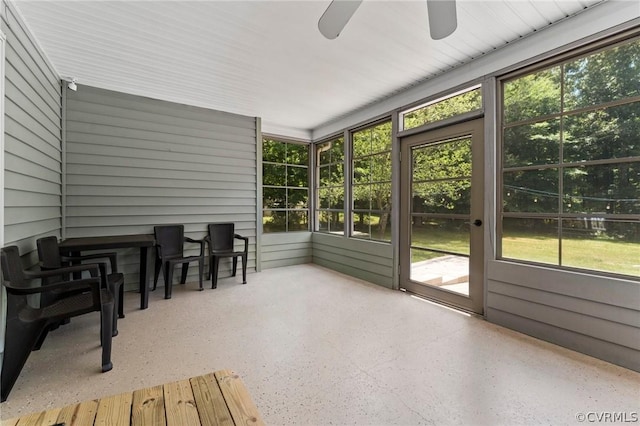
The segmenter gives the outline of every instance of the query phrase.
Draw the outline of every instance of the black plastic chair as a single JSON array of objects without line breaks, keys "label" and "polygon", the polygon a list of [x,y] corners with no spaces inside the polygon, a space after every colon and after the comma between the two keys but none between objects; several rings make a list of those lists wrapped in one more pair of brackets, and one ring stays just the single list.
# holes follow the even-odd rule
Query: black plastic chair
[{"label": "black plastic chair", "polygon": [[[118,272],[117,263],[117,255],[115,252],[101,253],[96,253],[79,256],[64,256],[60,254],[57,237],[53,236],[41,238],[36,241],[41,270],[45,271],[57,269],[67,266],[78,264],[94,263],[98,265],[103,288],[109,289],[114,299],[114,306],[117,306],[117,312],[114,308],[113,327],[113,336],[118,335],[117,323],[118,317],[124,318],[124,275]],[[71,278],[67,274],[44,278],[44,284],[47,285],[55,283],[59,281],[67,281]],[[100,259],[109,259],[111,273],[107,272],[106,263],[96,261]],[[56,293],[51,293],[48,297],[52,302],[58,297]],[[49,301],[44,299],[45,303]]]},{"label": "black plastic chair", "polygon": [[[181,284],[185,284],[187,276],[189,263],[194,262],[198,262],[199,272],[199,290],[202,291],[203,287],[202,277],[204,268],[204,241],[192,239],[184,236],[184,225],[163,225],[154,227],[154,231],[156,243],[156,249],[155,272],[153,290],[156,289],[160,270],[162,269],[165,283],[165,299],[170,299],[171,295],[173,275],[174,269],[177,264],[182,264]],[[196,243],[200,245],[200,253],[196,256],[184,256],[184,242]]]},{"label": "black plastic chair", "polygon": [[[18,246],[7,246],[0,251],[1,261],[4,283],[7,293],[7,311],[4,353],[0,382],[2,402],[6,400],[32,350],[36,349],[44,340],[51,326],[65,319],[96,311],[100,312],[101,323],[102,371],[107,373],[113,366],[111,361],[112,327],[114,304],[112,294],[106,289],[101,289],[98,265],[79,265],[55,270],[36,272],[23,271]],[[89,270],[92,277],[78,280],[62,281],[47,285],[32,286],[31,280],[38,278],[45,278]],[[50,292],[57,292],[55,302],[36,308],[29,305],[27,296],[36,294],[45,295]]]},{"label": "black plastic chair", "polygon": [[[220,259],[230,257],[233,259],[232,268],[232,276],[236,276],[237,268],[237,260],[239,256],[242,260],[243,284],[246,284],[246,274],[248,250],[248,238],[235,234],[235,227],[234,223],[213,223],[208,225],[208,236],[204,239],[208,242],[209,248],[209,272],[208,276],[212,279],[212,288],[217,288],[217,278]],[[235,238],[244,241],[244,250],[235,252],[234,243]]]}]

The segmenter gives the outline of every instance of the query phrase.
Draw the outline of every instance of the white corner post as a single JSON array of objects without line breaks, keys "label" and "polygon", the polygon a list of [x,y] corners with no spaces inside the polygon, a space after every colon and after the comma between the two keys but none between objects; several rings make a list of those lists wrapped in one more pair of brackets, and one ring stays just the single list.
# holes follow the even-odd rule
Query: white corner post
[{"label": "white corner post", "polygon": [[[5,241],[4,228],[4,204],[5,206],[4,193],[5,181],[4,177],[5,165],[5,145],[4,141],[5,125],[4,103],[5,95],[5,50],[6,36],[0,29],[0,203],[2,207],[0,211],[0,247],[4,246]],[[5,333],[7,305],[6,296],[4,286],[0,290],[0,370],[4,356]],[[4,15],[4,7],[2,7],[2,15]]]},{"label": "white corner post", "polygon": [[261,118],[257,116],[255,124],[256,126],[256,272],[261,272],[262,268],[261,261],[262,261],[261,250],[261,245],[263,228],[262,217],[263,202],[262,187],[262,139]]},{"label": "white corner post", "polygon": [[3,207],[0,211],[0,245],[4,246],[5,240],[4,230],[5,226],[4,219],[4,208],[5,202],[4,198],[5,178],[4,179],[5,171],[5,116],[4,112],[5,88],[5,49],[6,37],[4,33],[0,30],[0,203]]}]

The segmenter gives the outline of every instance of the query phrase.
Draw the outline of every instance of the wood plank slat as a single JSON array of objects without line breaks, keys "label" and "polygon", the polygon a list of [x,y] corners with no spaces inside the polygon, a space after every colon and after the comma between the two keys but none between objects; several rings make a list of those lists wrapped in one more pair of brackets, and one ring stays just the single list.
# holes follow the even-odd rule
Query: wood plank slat
[{"label": "wood plank slat", "polygon": [[220,425],[221,426],[233,426],[234,423],[219,386],[213,373],[210,373],[205,375],[192,378],[190,380],[201,423],[204,426]]},{"label": "wood plank slat", "polygon": [[57,423],[58,418],[61,408],[53,408],[53,409],[36,413],[27,414],[26,416],[19,417],[2,421],[2,426],[50,426]]},{"label": "wood plank slat", "polygon": [[234,372],[230,370],[222,370],[214,372],[215,377],[221,390],[234,422],[237,425],[265,425],[255,405],[252,400],[250,395],[239,376]]},{"label": "wood plank slat", "polygon": [[167,426],[181,426],[185,425],[196,426],[201,425],[192,389],[189,380],[187,379],[163,385],[164,393]]},{"label": "wood plank slat", "polygon": [[56,408],[49,410],[45,412],[42,418],[42,422],[37,424],[40,426],[50,426],[54,424],[58,424],[57,420],[62,410],[61,406],[60,408]]},{"label": "wood plank slat", "polygon": [[63,407],[58,416],[57,422],[66,424],[64,426],[72,426],[93,425],[96,416],[98,405],[98,400],[90,400],[77,404]]},{"label": "wood plank slat", "polygon": [[27,426],[31,426],[35,425],[39,418],[42,414],[47,413],[43,411],[44,412],[35,413],[31,413],[24,416],[19,419],[18,425]]},{"label": "wood plank slat", "polygon": [[158,426],[166,426],[163,385],[156,386],[138,390],[133,393],[133,399],[131,419],[131,426],[138,426],[151,425]]},{"label": "wood plank slat", "polygon": [[56,424],[61,408],[56,408],[49,410],[40,412],[29,415],[20,419],[18,426],[50,426]]},{"label": "wood plank slat", "polygon": [[65,426],[106,425],[110,426],[129,425],[179,426],[218,425],[230,426],[237,425],[265,425],[247,390],[239,376],[231,370],[222,370],[216,372],[188,379],[106,397],[99,400],[93,400],[2,421],[2,426],[49,426],[57,424],[65,424]]},{"label": "wood plank slat", "polygon": [[56,408],[43,412],[41,417],[35,425],[40,426],[50,426],[54,424],[58,423],[57,420],[62,408]]},{"label": "wood plank slat", "polygon": [[123,425],[129,425],[131,417],[131,409],[133,398],[133,392],[126,392],[120,394],[102,398],[99,402],[94,425],[116,426]]}]

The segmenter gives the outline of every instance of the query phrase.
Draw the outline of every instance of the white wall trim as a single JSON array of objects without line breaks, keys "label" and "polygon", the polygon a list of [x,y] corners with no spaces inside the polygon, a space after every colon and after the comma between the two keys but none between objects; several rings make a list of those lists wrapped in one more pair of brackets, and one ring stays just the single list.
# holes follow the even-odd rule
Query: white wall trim
[{"label": "white wall trim", "polygon": [[263,195],[262,186],[263,182],[262,171],[262,148],[263,144],[262,141],[263,137],[262,130],[262,121],[260,117],[256,117],[255,121],[256,133],[256,213],[256,272],[261,272],[262,268],[262,240],[263,226],[262,221],[263,199]]},{"label": "white wall trim", "polygon": [[[5,184],[4,180],[5,162],[5,144],[4,140],[5,126],[5,112],[4,108],[5,96],[5,52],[6,36],[0,29],[0,204],[2,208],[0,211],[0,247],[4,247],[4,229],[5,225],[4,220],[4,190]],[[4,356],[5,333],[7,305],[6,294],[4,287],[0,287],[0,369],[1,369]],[[4,16],[5,10],[3,6],[1,13]]]},{"label": "white wall trim", "polygon": [[5,51],[6,37],[4,33],[0,30],[0,205],[2,206],[2,210],[0,210],[0,245],[4,246],[5,239],[4,238],[4,194],[5,182],[4,178],[5,168],[5,143],[4,139],[5,131],[5,111],[4,107],[5,97]]},{"label": "white wall trim", "polygon": [[67,85],[64,81],[61,85],[61,166],[61,238],[66,239],[66,230],[67,190],[67,145],[66,141],[67,103]]},{"label": "white wall trim", "polygon": [[282,136],[290,139],[292,138],[300,141],[311,142],[312,133],[310,129],[303,129],[281,125],[267,122],[268,121],[262,121],[262,129],[265,134],[276,135],[282,135]]}]

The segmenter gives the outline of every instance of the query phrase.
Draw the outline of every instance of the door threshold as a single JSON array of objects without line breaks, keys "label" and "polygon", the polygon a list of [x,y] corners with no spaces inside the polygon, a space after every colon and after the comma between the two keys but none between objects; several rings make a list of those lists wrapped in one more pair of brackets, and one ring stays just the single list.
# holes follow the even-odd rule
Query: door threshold
[{"label": "door threshold", "polygon": [[399,290],[414,298],[424,302],[430,303],[456,312],[477,318],[484,319],[484,315],[477,313],[459,306],[455,305],[433,298],[428,297],[420,294],[414,293],[406,289],[401,287]]}]

